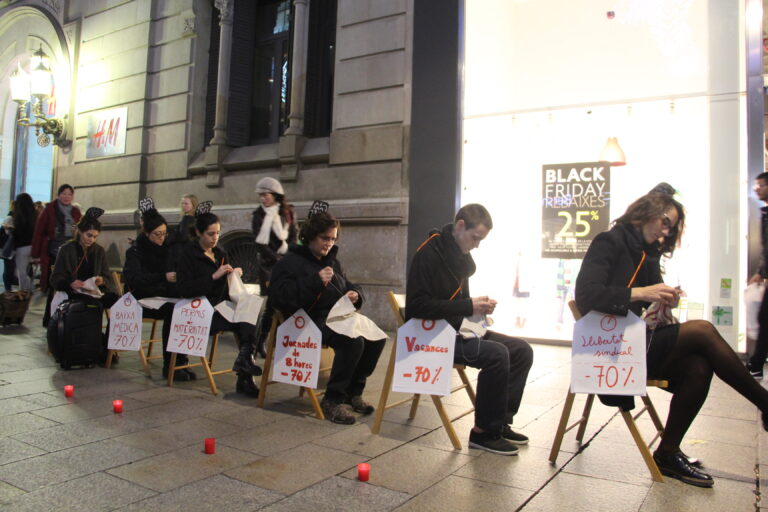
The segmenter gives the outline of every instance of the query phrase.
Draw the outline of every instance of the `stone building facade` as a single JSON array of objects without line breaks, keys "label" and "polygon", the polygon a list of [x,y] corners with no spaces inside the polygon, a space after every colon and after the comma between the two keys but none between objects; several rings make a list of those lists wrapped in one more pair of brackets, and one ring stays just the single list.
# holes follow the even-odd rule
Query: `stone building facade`
[{"label": "stone building facade", "polygon": [[[76,201],[85,207],[95,205],[106,209],[101,243],[107,248],[111,264],[118,266],[134,233],[136,201],[150,195],[171,223],[176,222],[181,194],[191,193],[215,203],[214,210],[222,219],[223,245],[250,243],[250,216],[258,201],[254,184],[265,175],[280,178],[301,219],[314,199],[325,199],[341,222],[340,256],[350,279],[363,285],[370,297],[367,313],[387,328],[393,327],[384,296],[387,290],[404,288],[407,237],[409,133],[411,102],[413,0],[336,0],[320,7],[335,6],[334,39],[324,41],[332,57],[329,130],[317,137],[304,133],[305,96],[313,51],[308,35],[312,28],[312,0],[269,1],[239,0],[25,0],[0,2],[0,65],[5,77],[0,84],[4,107],[3,144],[4,188],[20,173],[14,159],[14,121],[16,104],[11,99],[7,77],[40,46],[53,59],[57,116],[66,115],[65,143],[54,148],[52,189],[65,182],[76,186]],[[230,143],[242,130],[229,119],[237,115],[229,94],[237,85],[238,34],[243,34],[243,13],[263,3],[270,9],[289,9],[287,76],[282,99],[290,105],[284,129],[270,141]],[[89,119],[117,108],[127,108],[125,150],[120,154],[89,158]]]}]

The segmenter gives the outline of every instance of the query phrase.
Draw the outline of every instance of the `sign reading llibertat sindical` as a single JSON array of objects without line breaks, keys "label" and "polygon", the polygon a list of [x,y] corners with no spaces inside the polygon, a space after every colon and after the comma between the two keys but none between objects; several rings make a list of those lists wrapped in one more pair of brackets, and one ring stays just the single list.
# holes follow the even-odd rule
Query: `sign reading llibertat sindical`
[{"label": "sign reading llibertat sindical", "polygon": [[609,228],[610,166],[606,163],[592,162],[590,163],[548,164],[542,166],[543,191],[542,200],[542,258],[578,259],[583,258],[594,236]]},{"label": "sign reading llibertat sindical", "polygon": [[124,154],[126,150],[127,107],[123,107],[114,109],[92,113],[88,115],[88,139],[86,151],[86,158],[94,158]]}]

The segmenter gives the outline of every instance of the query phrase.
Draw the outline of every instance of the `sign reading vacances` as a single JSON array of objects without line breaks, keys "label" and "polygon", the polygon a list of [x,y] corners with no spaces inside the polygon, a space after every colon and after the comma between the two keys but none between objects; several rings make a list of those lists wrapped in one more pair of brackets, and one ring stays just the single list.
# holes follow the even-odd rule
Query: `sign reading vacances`
[{"label": "sign reading vacances", "polygon": [[542,166],[543,189],[542,204],[542,258],[578,259],[583,257],[595,235],[609,228],[610,167],[606,163],[593,162],[589,163],[552,164]]}]

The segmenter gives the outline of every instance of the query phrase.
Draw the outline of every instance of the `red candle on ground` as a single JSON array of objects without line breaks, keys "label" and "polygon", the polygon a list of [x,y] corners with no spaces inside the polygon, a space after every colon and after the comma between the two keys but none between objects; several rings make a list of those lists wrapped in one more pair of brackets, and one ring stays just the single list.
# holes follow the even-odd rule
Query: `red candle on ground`
[{"label": "red candle on ground", "polygon": [[204,443],[204,450],[205,454],[214,454],[215,452],[215,438],[205,438]]},{"label": "red candle on ground", "polygon": [[72,385],[65,385],[64,387],[64,391],[65,397],[73,397],[74,391],[74,386]]},{"label": "red candle on ground", "polygon": [[123,401],[121,400],[114,400],[113,403],[113,407],[114,413],[122,413],[123,411]]},{"label": "red candle on ground", "polygon": [[367,463],[361,463],[357,465],[358,471],[358,480],[365,482],[369,480],[370,472],[370,465]]}]

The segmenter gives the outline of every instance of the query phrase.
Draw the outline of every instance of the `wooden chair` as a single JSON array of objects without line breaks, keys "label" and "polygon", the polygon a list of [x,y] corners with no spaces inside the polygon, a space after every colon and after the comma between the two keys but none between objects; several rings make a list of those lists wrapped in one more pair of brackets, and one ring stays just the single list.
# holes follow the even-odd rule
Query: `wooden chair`
[{"label": "wooden chair", "polygon": [[[663,477],[653,458],[650,449],[654,442],[663,435],[663,425],[655,408],[649,396],[640,396],[644,405],[634,416],[631,411],[626,411],[620,408],[621,414],[645,462],[654,481],[663,482]],[[595,394],[588,394],[581,418],[569,426],[568,423],[576,394],[569,389],[550,454],[549,459],[551,463],[555,464],[565,433],[578,426],[576,438],[578,444],[582,443]],[[645,441],[639,431],[636,421],[646,411],[650,417],[656,430],[655,434],[649,442]],[[669,385],[667,380],[647,380],[647,387],[654,387],[665,388]],[[569,306],[574,317],[578,321],[582,315],[576,306],[575,301],[571,300]]]},{"label": "wooden chair", "polygon": [[[263,409],[266,398],[268,387],[273,384],[279,383],[270,379],[270,374],[272,369],[274,354],[276,343],[276,333],[278,326],[284,322],[284,318],[282,314],[277,311],[275,311],[267,340],[266,357],[263,372],[261,377],[259,394],[257,406]],[[318,399],[324,392],[316,392],[314,389],[306,387],[299,387],[299,396],[303,396],[304,392],[308,395],[317,419],[325,420],[325,417]],[[330,367],[321,368],[319,372],[328,371]],[[331,350],[328,348],[323,346],[323,350]]]},{"label": "wooden chair", "polygon": [[[162,343],[162,338],[156,338],[156,329],[159,320],[151,318],[143,318],[142,323],[150,323],[151,327],[150,338],[141,340],[142,349],[138,351],[140,359],[144,368],[145,373],[147,377],[151,377],[151,373],[149,368],[148,361],[155,359],[162,359],[162,354],[158,355],[152,356],[152,350],[153,344],[158,342]],[[112,271],[111,273],[117,294],[121,296],[125,294],[123,276],[121,271]],[[110,369],[114,356],[121,351],[111,350],[108,353],[105,367]],[[143,351],[145,344],[147,348],[146,355]]]},{"label": "wooden chair", "polygon": [[[168,386],[172,387],[174,383],[174,374],[176,370],[198,367],[202,367],[211,389],[212,394],[216,395],[218,392],[214,377],[235,372],[231,368],[223,370],[214,370],[217,353],[217,348],[220,336],[225,330],[214,334],[208,345],[208,355],[199,357],[200,363],[190,363],[183,365],[176,364],[178,354],[172,351],[169,367],[167,381],[168,379]],[[196,356],[188,356],[190,359]]]},{"label": "wooden chair", "polygon": [[[451,418],[447,414],[440,395],[430,395],[452,444],[456,450],[462,450],[462,445],[451,423],[475,411],[476,394],[466,374],[465,365],[456,364],[452,366],[457,372],[463,384],[451,388],[451,394],[461,390],[465,390],[473,406]],[[381,395],[372,428],[372,433],[379,434],[384,413],[388,409],[401,405],[408,402],[412,402],[408,419],[415,419],[421,395],[415,394],[408,398],[392,403],[388,403],[389,394],[393,383],[397,344],[395,340],[392,346],[389,362]],[[388,294],[389,302],[395,316],[398,328],[404,324],[405,296],[401,294],[395,294],[391,290]]]}]

